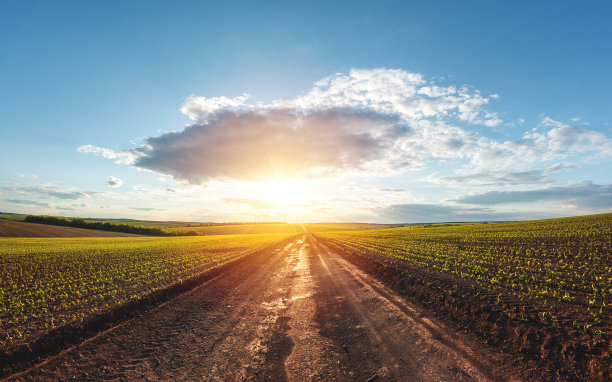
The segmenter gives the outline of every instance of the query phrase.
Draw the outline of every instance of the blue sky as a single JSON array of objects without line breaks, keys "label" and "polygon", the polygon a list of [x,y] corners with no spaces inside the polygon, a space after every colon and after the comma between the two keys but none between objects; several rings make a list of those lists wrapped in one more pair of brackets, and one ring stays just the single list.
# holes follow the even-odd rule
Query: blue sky
[{"label": "blue sky", "polygon": [[612,6],[609,2],[297,2],[51,2],[5,1],[0,4],[0,161],[0,211],[61,215],[195,220],[416,221],[522,219],[574,215],[612,211],[612,74],[611,24]]}]

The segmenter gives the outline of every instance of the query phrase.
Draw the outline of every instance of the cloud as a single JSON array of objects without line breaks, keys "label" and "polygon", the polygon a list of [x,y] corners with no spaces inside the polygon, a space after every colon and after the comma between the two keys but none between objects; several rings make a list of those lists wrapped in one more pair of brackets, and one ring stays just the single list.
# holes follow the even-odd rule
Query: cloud
[{"label": "cloud", "polygon": [[326,77],[314,83],[311,89],[293,98],[275,100],[268,103],[250,102],[247,94],[233,98],[188,96],[180,110],[195,122],[181,130],[143,139],[142,145],[131,149],[116,150],[88,145],[78,147],[79,152],[97,155],[142,169],[170,176],[184,184],[208,184],[215,181],[240,180],[262,180],[278,178],[317,178],[344,175],[371,175],[386,176],[425,168],[452,160],[465,160],[467,172],[442,180],[450,184],[483,182],[491,185],[534,184],[551,182],[549,167],[555,164],[568,166],[561,161],[571,158],[576,162],[607,160],[612,157],[612,140],[602,133],[565,124],[544,116],[536,128],[523,134],[520,139],[498,141],[486,136],[487,127],[497,127],[503,122],[497,114],[486,109],[491,100],[500,98],[496,92],[485,98],[479,90],[466,86],[444,86],[425,79],[423,75],[396,69],[379,68],[366,70],[356,69]]},{"label": "cloud", "polygon": [[584,181],[563,186],[533,190],[515,191],[493,191],[461,196],[452,200],[452,201],[463,204],[482,205],[493,205],[519,203],[560,203],[567,206],[571,205],[581,208],[592,208],[602,210],[608,210],[612,209],[612,184],[601,185],[595,184],[589,181]]},{"label": "cloud", "polygon": [[153,211],[163,211],[167,209],[154,208],[150,207],[128,207],[129,209],[141,211],[148,211],[146,212]]},{"label": "cloud", "polygon": [[386,207],[379,210],[378,214],[383,221],[401,223],[422,223],[445,222],[456,222],[504,220],[513,220],[522,218],[521,214],[509,213],[502,213],[486,208],[469,208],[462,206],[458,206],[439,204],[415,203],[413,204],[397,204]]},{"label": "cloud", "polygon": [[85,198],[89,198],[96,193],[90,192],[82,192],[72,188],[59,186],[51,184],[41,184],[29,186],[25,186],[16,184],[10,184],[12,185],[2,186],[3,189],[23,195],[29,195],[34,194],[68,200],[75,200]]},{"label": "cloud", "polygon": [[462,174],[437,178],[433,177],[429,178],[433,181],[439,183],[453,184],[465,186],[504,186],[515,185],[538,184],[550,183],[556,180],[549,175],[571,168],[576,168],[578,165],[566,165],[556,164],[543,169],[535,169],[520,171],[481,171],[473,173]]},{"label": "cloud", "polygon": [[101,156],[108,159],[116,159],[116,163],[121,164],[131,164],[134,162],[135,158],[134,154],[128,150],[116,150],[105,148],[97,147],[89,144],[80,146],[76,149],[81,153],[88,154],[92,154],[97,156]]},{"label": "cloud", "polygon": [[278,100],[268,103],[247,103],[248,95],[233,98],[189,96],[180,110],[196,122],[183,130],[145,139],[142,146],[128,150],[115,150],[86,145],[78,147],[79,152],[98,155],[140,168],[171,176],[181,183],[202,184],[215,180],[255,180],[289,177],[325,177],[349,173],[372,173],[383,175],[421,168],[432,158],[460,157],[466,155],[479,138],[463,129],[449,125],[447,121],[494,126],[501,122],[496,115],[483,109],[490,99],[466,87],[442,87],[427,81],[419,74],[385,68],[369,70],[352,70],[347,74],[337,74],[317,81],[309,91],[295,98]]},{"label": "cloud", "polygon": [[235,98],[228,98],[223,96],[207,98],[194,95],[189,96],[183,104],[181,108],[181,112],[194,120],[202,121],[220,111],[232,111],[237,112],[241,110],[245,105],[246,100],[250,97],[247,93]]},{"label": "cloud", "polygon": [[386,116],[361,112],[338,110],[322,111],[305,115],[298,115],[293,112],[277,111],[246,112],[239,115],[234,113],[221,113],[207,124],[191,126],[179,133],[171,133],[147,140],[145,146],[134,150],[139,154],[134,166],[171,175],[178,181],[194,184],[203,184],[215,179],[257,180],[277,178],[304,177],[311,178],[334,174],[340,171],[375,171],[375,167],[396,169],[411,166],[406,158],[399,158],[395,139],[410,132],[405,130],[398,130],[395,126],[396,121]]},{"label": "cloud", "polygon": [[28,205],[42,207],[47,208],[51,207],[49,203],[39,202],[30,200],[14,199],[5,199],[3,200],[10,203],[17,204]]},{"label": "cloud", "polygon": [[580,157],[582,162],[594,162],[612,158],[612,140],[602,133],[565,124],[544,116],[537,128],[528,132],[519,140],[500,142],[490,141],[489,143],[478,148],[470,161],[479,168],[514,168],[525,164],[544,163],[561,159],[576,157]]},{"label": "cloud", "polygon": [[123,183],[122,180],[113,176],[109,176],[108,180],[107,181],[107,186],[112,188],[116,188],[121,187]]}]

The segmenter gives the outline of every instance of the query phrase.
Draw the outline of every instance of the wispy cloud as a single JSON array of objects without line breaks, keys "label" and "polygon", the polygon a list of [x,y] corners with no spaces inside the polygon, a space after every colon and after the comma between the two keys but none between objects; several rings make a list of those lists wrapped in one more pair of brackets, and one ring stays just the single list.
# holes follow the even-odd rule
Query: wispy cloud
[{"label": "wispy cloud", "polygon": [[45,208],[49,208],[51,204],[47,203],[30,200],[16,199],[4,199],[4,201],[15,204],[27,205],[41,207]]},{"label": "wispy cloud", "polygon": [[2,186],[3,189],[23,195],[32,195],[32,194],[61,199],[73,200],[85,198],[88,198],[95,194],[94,192],[82,192],[70,187],[66,187],[50,184],[41,184],[28,186],[17,184],[10,184],[12,185]]},{"label": "wispy cloud", "polygon": [[456,206],[443,204],[437,204],[420,203],[416,204],[401,204],[391,205],[381,209],[377,212],[382,221],[401,223],[421,223],[444,222],[465,222],[522,219],[528,217],[534,217],[534,213],[528,214],[501,212],[488,208]]},{"label": "wispy cloud", "polygon": [[541,184],[551,183],[556,180],[550,175],[570,168],[575,168],[579,166],[575,165],[566,165],[556,164],[549,167],[522,171],[507,171],[501,170],[469,172],[452,176],[438,177],[433,176],[429,179],[434,182],[474,187],[475,186],[481,187],[496,186],[522,185]]},{"label": "wispy cloud", "polygon": [[94,146],[89,144],[80,146],[77,149],[80,153],[97,155],[109,159],[116,159],[116,163],[121,164],[132,164],[135,159],[135,155],[129,150],[116,150]]},{"label": "wispy cloud", "polygon": [[155,211],[163,211],[167,210],[162,208],[144,207],[129,207],[129,209],[140,211],[148,211],[146,212]]},{"label": "wispy cloud", "polygon": [[594,184],[589,181],[584,181],[564,186],[543,188],[544,189],[517,191],[493,191],[461,196],[452,200],[458,203],[476,205],[493,205],[519,203],[524,204],[538,202],[549,202],[575,206],[579,208],[594,208],[602,210],[608,210],[612,209],[612,185],[608,184],[602,185]]}]

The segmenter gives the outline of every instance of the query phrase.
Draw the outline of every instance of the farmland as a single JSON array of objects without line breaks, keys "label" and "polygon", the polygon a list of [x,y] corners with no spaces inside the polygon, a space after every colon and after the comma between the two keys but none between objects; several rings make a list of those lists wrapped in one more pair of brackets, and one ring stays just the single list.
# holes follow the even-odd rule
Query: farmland
[{"label": "farmland", "polygon": [[347,223],[290,223],[282,222],[212,223],[168,221],[154,221],[123,219],[67,218],[48,216],[32,216],[17,214],[0,213],[0,237],[81,237],[126,236],[136,234],[142,234],[156,236],[178,236],[261,234],[277,234],[281,233],[294,234],[332,231],[381,229],[403,226],[399,224]]},{"label": "farmland", "polygon": [[135,237],[136,235],[126,233],[109,231],[104,231],[87,229],[30,223],[19,221],[6,220],[0,219],[0,237],[119,237],[123,236],[126,237],[130,236]]},{"label": "farmland", "polygon": [[26,238],[0,238],[0,353],[8,352],[31,343],[52,330],[69,325],[79,325],[97,314],[106,312],[157,291],[193,278],[208,270],[291,236],[287,234],[264,234],[260,235],[236,235],[184,238],[153,238],[143,237],[109,238],[48,238],[44,239]]},{"label": "farmland", "polygon": [[427,304],[439,313],[481,334],[489,342],[503,346],[533,362],[549,361],[548,367],[575,376],[588,369],[597,369],[610,363],[610,329],[612,322],[612,214],[526,222],[466,225],[447,227],[417,228],[401,228],[373,231],[329,232],[316,234],[330,247],[343,252],[351,260],[365,266],[372,262],[381,265],[373,271],[400,289]]},{"label": "farmland", "polygon": [[[612,214],[523,222],[459,224],[389,225],[349,223],[296,224],[292,223],[181,225],[185,227],[212,230],[202,237],[0,238],[0,377],[28,368],[34,362],[55,353],[44,370],[30,369],[26,372],[52,379],[106,378],[141,379],[145,376],[172,380],[184,373],[210,377],[250,375],[252,369],[274,380],[287,364],[296,380],[309,380],[296,357],[319,357],[318,372],[331,378],[366,380],[374,375],[387,380],[453,380],[468,376],[484,380],[517,379],[545,381],[606,380],[610,368],[612,312]],[[61,355],[57,351],[91,338]],[[231,231],[251,234],[222,235]]]}]

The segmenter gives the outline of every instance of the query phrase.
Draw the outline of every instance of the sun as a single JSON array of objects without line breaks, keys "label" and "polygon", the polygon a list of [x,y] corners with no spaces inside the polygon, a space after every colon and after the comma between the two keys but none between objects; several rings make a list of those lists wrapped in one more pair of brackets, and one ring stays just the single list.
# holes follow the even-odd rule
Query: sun
[{"label": "sun", "polygon": [[272,205],[285,207],[294,205],[305,202],[305,195],[299,181],[282,179],[284,180],[276,180],[261,182],[259,186],[259,198]]}]

